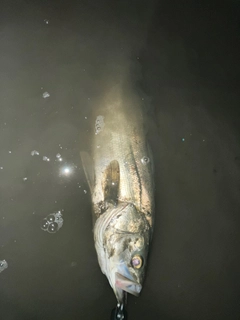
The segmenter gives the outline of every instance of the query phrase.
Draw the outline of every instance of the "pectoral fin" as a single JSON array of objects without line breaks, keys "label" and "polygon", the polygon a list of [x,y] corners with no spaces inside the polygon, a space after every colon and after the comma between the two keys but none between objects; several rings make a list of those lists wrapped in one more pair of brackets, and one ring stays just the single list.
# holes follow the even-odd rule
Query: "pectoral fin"
[{"label": "pectoral fin", "polygon": [[95,181],[95,177],[94,170],[93,162],[90,156],[87,152],[81,150],[80,155],[82,162],[85,175],[91,192],[93,192],[94,185]]},{"label": "pectoral fin", "polygon": [[102,182],[102,186],[104,193],[104,198],[105,202],[109,202],[117,205],[119,187],[120,177],[120,170],[118,161],[114,160],[110,162],[110,163],[105,170],[104,175],[104,177]]}]

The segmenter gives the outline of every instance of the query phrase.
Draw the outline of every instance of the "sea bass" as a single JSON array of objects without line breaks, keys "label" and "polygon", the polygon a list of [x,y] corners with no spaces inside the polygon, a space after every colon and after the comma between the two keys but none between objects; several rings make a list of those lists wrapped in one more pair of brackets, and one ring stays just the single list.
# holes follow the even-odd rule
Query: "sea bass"
[{"label": "sea bass", "polygon": [[85,173],[91,193],[93,212],[93,228],[95,244],[99,264],[102,271],[108,279],[117,299],[118,303],[123,304],[126,293],[138,296],[142,288],[147,262],[148,253],[153,231],[154,217],[154,196],[153,161],[150,149],[147,143],[141,106],[142,100],[134,94],[128,92],[119,84],[110,89],[101,103],[95,110],[94,125],[90,152],[81,152],[81,157]]}]

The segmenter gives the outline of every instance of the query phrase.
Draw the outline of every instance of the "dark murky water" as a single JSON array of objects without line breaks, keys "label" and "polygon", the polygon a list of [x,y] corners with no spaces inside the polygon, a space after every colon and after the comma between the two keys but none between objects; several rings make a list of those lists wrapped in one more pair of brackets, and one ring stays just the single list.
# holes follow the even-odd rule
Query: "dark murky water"
[{"label": "dark murky water", "polygon": [[[237,1],[228,1],[216,7],[210,1],[197,5],[174,1],[160,1],[155,5],[149,1],[98,1],[26,1],[1,1],[0,10],[0,133],[0,260],[6,260],[9,266],[0,273],[0,318],[6,320],[36,319],[41,320],[109,319],[111,310],[115,305],[115,299],[106,279],[99,269],[92,239],[90,196],[79,158],[79,150],[89,145],[89,113],[101,99],[106,81],[114,81],[131,59],[141,66],[142,80],[146,94],[145,98],[156,119],[149,132],[156,165],[156,226],[146,281],[140,298],[129,297],[129,319],[195,320],[200,319],[240,319],[239,294],[239,243],[240,182],[239,109],[239,5]],[[57,233],[51,234],[40,229],[43,220],[50,213],[62,212],[64,223]]]}]

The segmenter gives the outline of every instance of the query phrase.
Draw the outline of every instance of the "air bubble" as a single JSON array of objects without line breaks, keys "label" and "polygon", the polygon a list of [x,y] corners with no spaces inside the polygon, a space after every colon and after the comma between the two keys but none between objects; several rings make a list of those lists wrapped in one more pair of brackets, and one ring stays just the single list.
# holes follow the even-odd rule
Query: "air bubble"
[{"label": "air bubble", "polygon": [[104,121],[104,117],[100,115],[98,116],[97,117],[95,123],[95,133],[96,135],[100,133],[103,129],[105,124]]},{"label": "air bubble", "polygon": [[45,231],[46,231],[49,225],[49,223],[47,219],[45,217],[42,222],[41,229]]},{"label": "air bubble", "polygon": [[146,156],[144,156],[141,160],[141,162],[145,165],[149,163],[150,161],[150,159]]},{"label": "air bubble", "polygon": [[55,221],[55,217],[54,214],[49,214],[51,215],[48,215],[46,219],[47,219],[48,223],[49,221],[50,223]]},{"label": "air bubble", "polygon": [[56,233],[57,232],[59,228],[58,227],[58,223],[54,222],[53,222],[49,224],[48,228],[48,232],[51,233]]}]

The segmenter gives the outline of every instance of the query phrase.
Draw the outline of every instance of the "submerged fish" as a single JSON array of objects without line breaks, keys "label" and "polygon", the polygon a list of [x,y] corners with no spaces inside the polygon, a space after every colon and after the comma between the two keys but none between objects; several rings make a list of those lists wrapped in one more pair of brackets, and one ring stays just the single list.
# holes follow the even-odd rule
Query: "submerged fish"
[{"label": "submerged fish", "polygon": [[116,85],[105,97],[101,105],[96,109],[95,126],[89,153],[81,151],[81,157],[85,173],[91,192],[93,210],[94,238],[98,261],[101,269],[108,279],[117,299],[118,303],[124,304],[126,292],[138,296],[141,290],[146,269],[148,252],[153,230],[154,204],[153,161],[146,139],[141,108],[141,99],[132,94],[124,95],[122,85]]}]

